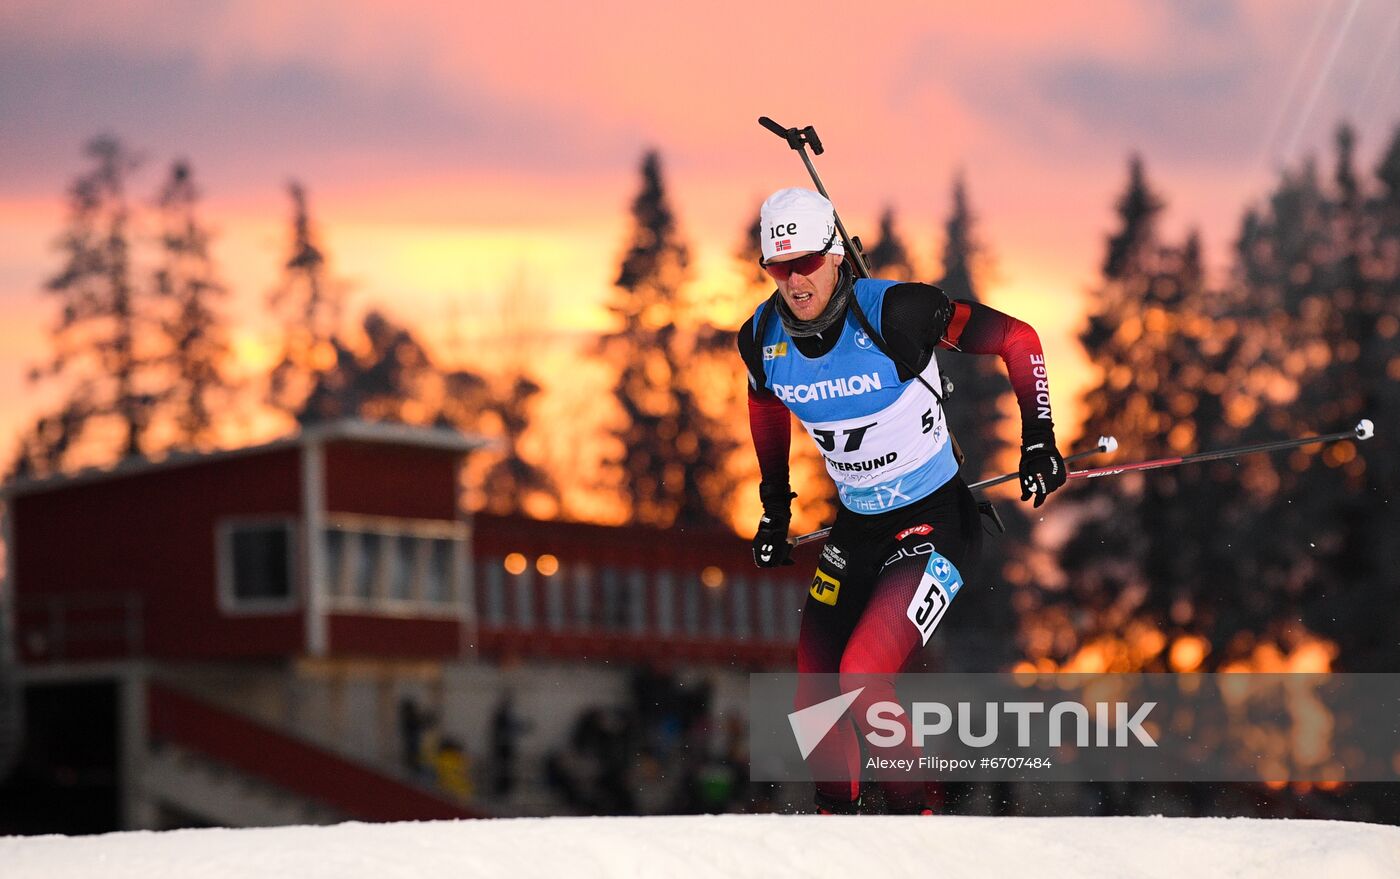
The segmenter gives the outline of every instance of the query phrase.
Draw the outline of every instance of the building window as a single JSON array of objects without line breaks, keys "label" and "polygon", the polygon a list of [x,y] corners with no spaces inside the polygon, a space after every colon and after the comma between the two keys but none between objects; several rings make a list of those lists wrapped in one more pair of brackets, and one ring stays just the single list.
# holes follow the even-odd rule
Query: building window
[{"label": "building window", "polygon": [[384,612],[396,614],[456,615],[461,609],[457,603],[465,593],[465,528],[457,523],[432,520],[413,520],[332,513],[323,537],[326,560],[326,587],[336,610],[352,612]]},{"label": "building window", "polygon": [[622,573],[614,567],[604,567],[600,573],[601,610],[600,629],[610,632],[625,632],[626,620],[626,601]]},{"label": "building window", "polygon": [[431,543],[431,548],[425,573],[423,599],[431,603],[442,604],[450,603],[453,599],[451,586],[452,568],[454,553],[454,542],[446,539],[433,539]]},{"label": "building window", "polygon": [[747,641],[750,637],[750,607],[751,589],[749,579],[745,576],[735,576],[730,585],[730,593],[732,604],[733,634],[738,641]]},{"label": "building window", "polygon": [[[800,589],[780,588],[780,592],[784,597],[783,620],[782,635],[789,641],[795,642],[798,638],[800,633],[802,608],[806,598],[806,593]],[[781,586],[786,587],[787,583]]]},{"label": "building window", "polygon": [[480,569],[485,587],[485,621],[488,625],[501,626],[505,624],[505,609],[504,584],[505,572],[501,558],[488,558],[482,562]]},{"label": "building window", "polygon": [[380,579],[380,573],[383,538],[375,533],[357,534],[358,553],[354,570],[354,596],[363,601],[368,602],[378,597],[376,587]]},{"label": "building window", "polygon": [[657,574],[655,581],[656,629],[661,636],[671,636],[675,630],[675,603],[676,577],[673,571],[663,571]]},{"label": "building window", "polygon": [[628,628],[632,634],[640,636],[645,634],[647,630],[647,577],[645,571],[634,569],[629,572],[627,580],[628,586],[627,600],[628,610]]},{"label": "building window", "polygon": [[574,628],[581,631],[592,631],[598,628],[597,622],[594,617],[595,604],[593,600],[593,570],[587,563],[580,563],[574,566],[573,584],[574,612]]},{"label": "building window", "polygon": [[336,529],[328,529],[325,534],[326,572],[330,586],[330,594],[338,597],[344,594],[347,568],[349,540],[346,532]]},{"label": "building window", "polygon": [[697,637],[701,635],[701,597],[700,592],[702,587],[698,579],[688,577],[682,582],[683,622],[683,630],[685,635],[692,637]]},{"label": "building window", "polygon": [[527,568],[519,574],[510,576],[513,585],[511,598],[513,605],[514,616],[513,625],[519,629],[526,630],[533,628],[535,623],[534,590],[534,579],[533,572]]},{"label": "building window", "polygon": [[548,626],[551,630],[556,632],[565,630],[568,624],[566,605],[566,590],[567,570],[555,566],[553,574],[545,577],[544,584]]},{"label": "building window", "polygon": [[774,582],[766,578],[759,578],[755,582],[757,592],[758,608],[757,632],[760,640],[769,641],[778,640],[776,629],[776,615],[774,605]]},{"label": "building window", "polygon": [[390,540],[392,549],[389,588],[389,598],[396,601],[408,601],[414,599],[413,588],[418,548],[420,544],[419,539],[406,535],[401,535]]},{"label": "building window", "polygon": [[227,522],[220,527],[218,534],[219,579],[221,604],[226,610],[280,612],[295,606],[294,543],[293,522],[286,520]]},{"label": "building window", "polygon": [[725,593],[719,589],[704,586],[702,593],[705,600],[708,619],[708,633],[711,638],[720,639],[730,636],[731,632],[727,630],[724,605]]}]

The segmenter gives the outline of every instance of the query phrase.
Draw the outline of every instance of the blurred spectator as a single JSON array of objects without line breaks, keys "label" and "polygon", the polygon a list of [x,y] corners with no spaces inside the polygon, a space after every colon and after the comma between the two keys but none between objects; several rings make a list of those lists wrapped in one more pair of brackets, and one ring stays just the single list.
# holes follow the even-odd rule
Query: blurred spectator
[{"label": "blurred spectator", "polygon": [[518,738],[530,730],[531,724],[519,717],[515,709],[513,694],[508,690],[503,696],[493,715],[490,734],[492,782],[492,794],[499,798],[506,798],[513,792],[516,779],[516,761]]},{"label": "blurred spectator", "polygon": [[434,759],[434,766],[438,786],[461,801],[468,801],[472,798],[473,790],[471,782],[469,758],[461,744],[453,738],[444,737]]},{"label": "blurred spectator", "polygon": [[550,786],[574,810],[585,814],[628,815],[637,813],[630,782],[632,771],[637,767],[635,743],[637,738],[635,720],[628,712],[610,707],[587,709],[576,720],[567,745],[547,758],[546,779]]},{"label": "blurred spectator", "polygon": [[411,695],[405,695],[400,699],[398,707],[398,721],[401,759],[404,769],[417,776],[422,766],[422,751],[424,726],[428,718]]},{"label": "blurred spectator", "polygon": [[435,782],[437,773],[436,766],[438,755],[442,745],[443,735],[435,714],[428,711],[422,711],[420,715],[419,744],[417,755],[417,777],[426,784]]},{"label": "blurred spectator", "polygon": [[741,718],[731,717],[720,725],[712,715],[713,686],[707,678],[680,681],[673,675],[654,666],[636,670],[629,689],[631,705],[588,708],[577,717],[567,744],[546,757],[545,774],[546,782],[571,811],[588,814],[639,814],[721,812],[753,809],[753,802],[770,803],[771,797],[746,781],[747,767],[746,727]]}]

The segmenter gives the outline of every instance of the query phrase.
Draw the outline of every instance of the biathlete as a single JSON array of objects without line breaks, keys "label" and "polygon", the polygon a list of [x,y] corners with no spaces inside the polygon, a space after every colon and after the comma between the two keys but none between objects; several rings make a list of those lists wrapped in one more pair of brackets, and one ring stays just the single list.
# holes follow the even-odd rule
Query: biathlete
[{"label": "biathlete", "polygon": [[[838,490],[839,508],[804,605],[797,657],[799,709],[864,686],[846,714],[808,757],[821,813],[854,813],[860,809],[860,736],[870,731],[865,710],[879,701],[895,701],[894,678],[931,638],[980,549],[982,534],[977,506],[963,479],[943,411],[936,349],[1002,357],[1022,413],[1022,442],[1019,475],[1023,498],[1038,508],[1066,479],[1066,465],[1056,446],[1046,364],[1039,338],[1030,325],[977,302],[950,300],[938,286],[853,277],[828,199],[810,189],[790,188],[773,193],[761,207],[762,264],[778,288],[738,332],[738,347],[748,370],[750,427],[761,473],[760,496],[764,511],[753,542],[753,559],[760,568],[791,564],[789,461],[791,411],[817,444]],[[930,812],[930,790],[921,782],[881,780],[887,812]],[[889,758],[918,757],[906,717],[903,749],[883,749]],[[837,676],[856,676],[844,687]]]}]

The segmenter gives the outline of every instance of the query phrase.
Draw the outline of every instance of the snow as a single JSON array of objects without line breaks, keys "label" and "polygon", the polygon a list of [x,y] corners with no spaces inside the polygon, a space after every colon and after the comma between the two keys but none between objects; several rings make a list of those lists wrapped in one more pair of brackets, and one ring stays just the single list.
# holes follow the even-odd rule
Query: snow
[{"label": "snow", "polygon": [[1140,817],[1104,818],[725,816],[627,818],[545,818],[242,829],[211,829],[121,833],[84,837],[0,837],[0,875],[7,879],[233,879],[239,877],[314,879],[395,879],[399,877],[569,877],[769,877],[777,875],[856,877],[974,877],[1025,876],[1040,879],[1100,877],[1259,877],[1263,879],[1400,877],[1400,828],[1334,821]]}]

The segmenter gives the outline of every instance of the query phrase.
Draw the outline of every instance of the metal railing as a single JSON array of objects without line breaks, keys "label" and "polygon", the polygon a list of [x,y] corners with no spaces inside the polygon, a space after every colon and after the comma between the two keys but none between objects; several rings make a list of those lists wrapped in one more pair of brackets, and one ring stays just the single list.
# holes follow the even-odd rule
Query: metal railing
[{"label": "metal railing", "polygon": [[136,658],[142,656],[145,648],[144,598],[136,592],[66,592],[46,595],[16,596],[15,627],[18,654],[23,658],[33,660]]}]

